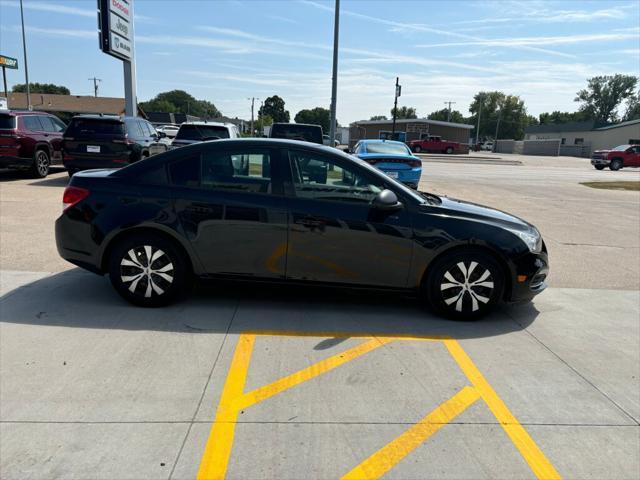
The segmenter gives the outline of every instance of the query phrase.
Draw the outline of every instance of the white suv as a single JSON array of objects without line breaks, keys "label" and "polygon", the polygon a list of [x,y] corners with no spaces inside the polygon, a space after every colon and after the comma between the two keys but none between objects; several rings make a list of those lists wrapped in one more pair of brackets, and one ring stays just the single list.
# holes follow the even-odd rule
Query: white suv
[{"label": "white suv", "polygon": [[229,138],[239,138],[239,131],[236,125],[229,123],[210,122],[203,121],[199,122],[186,122],[181,125],[172,143],[172,147],[174,148],[210,140],[224,139]]}]

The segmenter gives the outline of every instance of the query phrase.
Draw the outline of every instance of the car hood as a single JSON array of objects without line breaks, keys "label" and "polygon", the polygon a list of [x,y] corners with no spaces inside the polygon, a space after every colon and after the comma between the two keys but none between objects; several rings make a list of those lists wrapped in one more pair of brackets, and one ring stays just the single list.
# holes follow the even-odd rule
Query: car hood
[{"label": "car hood", "polygon": [[471,220],[486,221],[512,229],[527,231],[536,230],[534,226],[524,220],[505,212],[485,206],[447,197],[441,197],[441,203],[440,208],[443,214],[448,215],[467,218]]}]

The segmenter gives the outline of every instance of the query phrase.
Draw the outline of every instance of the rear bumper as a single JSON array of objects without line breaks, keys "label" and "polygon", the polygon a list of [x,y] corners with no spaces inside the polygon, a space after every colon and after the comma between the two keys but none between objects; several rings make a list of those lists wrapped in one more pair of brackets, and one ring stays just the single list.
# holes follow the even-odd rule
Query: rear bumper
[{"label": "rear bumper", "polygon": [[409,169],[398,169],[390,168],[383,166],[378,168],[392,178],[402,183],[413,186],[417,187],[419,183],[421,176],[422,172],[422,168],[418,167]]},{"label": "rear bumper", "polygon": [[506,301],[516,303],[528,301],[546,289],[547,285],[546,280],[549,273],[549,267],[548,254],[544,251],[541,253],[528,253],[514,261],[514,269],[513,276],[511,280],[512,286],[510,294]]},{"label": "rear bumper", "polygon": [[67,169],[72,170],[106,169],[117,168],[121,168],[132,163],[132,155],[127,156],[107,158],[103,157],[99,158],[91,157],[73,156],[75,157],[66,156],[63,160],[63,164]]},{"label": "rear bumper", "polygon": [[89,243],[91,238],[91,224],[85,222],[81,220],[75,220],[68,215],[64,214],[55,221],[55,231],[56,245],[59,255],[65,260],[73,264],[98,274],[102,274],[100,260],[95,254],[98,249]]}]

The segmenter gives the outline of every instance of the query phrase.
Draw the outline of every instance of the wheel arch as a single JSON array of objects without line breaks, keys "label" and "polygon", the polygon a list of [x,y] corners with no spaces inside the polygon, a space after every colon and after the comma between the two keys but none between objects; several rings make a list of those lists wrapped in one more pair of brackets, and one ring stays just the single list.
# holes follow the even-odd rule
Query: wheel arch
[{"label": "wheel arch", "polygon": [[487,244],[472,244],[468,243],[455,245],[440,251],[430,260],[424,270],[420,280],[420,289],[424,288],[429,275],[440,259],[449,254],[459,252],[479,252],[490,255],[497,263],[500,267],[504,275],[504,289],[502,293],[502,299],[510,299],[512,288],[512,274],[506,259],[497,249]]},{"label": "wheel arch", "polygon": [[161,237],[170,242],[180,251],[184,258],[188,268],[191,273],[195,273],[195,269],[194,260],[188,248],[175,236],[161,229],[147,226],[138,226],[118,232],[107,243],[103,250],[100,262],[101,272],[108,273],[108,269],[110,255],[116,245],[124,239],[133,235],[148,234]]},{"label": "wheel arch", "polygon": [[34,149],[34,153],[43,150],[45,150],[49,156],[51,161],[52,152],[52,148],[48,143],[44,142],[39,142],[35,144]]}]

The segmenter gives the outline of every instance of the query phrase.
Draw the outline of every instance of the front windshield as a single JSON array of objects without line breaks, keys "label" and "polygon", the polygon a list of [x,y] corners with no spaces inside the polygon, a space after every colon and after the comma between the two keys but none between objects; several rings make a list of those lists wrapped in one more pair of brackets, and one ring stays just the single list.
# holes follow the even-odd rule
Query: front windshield
[{"label": "front windshield", "polygon": [[613,151],[624,151],[626,150],[631,146],[627,144],[628,145],[621,145],[614,148]]},{"label": "front windshield", "polygon": [[384,154],[392,154],[409,155],[411,154],[407,146],[403,144],[397,143],[393,143],[382,142],[378,143],[366,143],[366,149],[367,153]]}]

